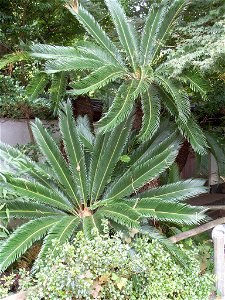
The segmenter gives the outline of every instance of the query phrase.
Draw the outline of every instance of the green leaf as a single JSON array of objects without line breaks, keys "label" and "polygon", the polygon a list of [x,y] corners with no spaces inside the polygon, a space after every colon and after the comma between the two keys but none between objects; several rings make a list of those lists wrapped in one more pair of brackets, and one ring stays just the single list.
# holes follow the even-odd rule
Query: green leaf
[{"label": "green leaf", "polygon": [[71,58],[69,59],[65,58],[58,60],[50,60],[46,62],[45,67],[45,72],[50,74],[51,73],[55,73],[64,71],[79,70],[95,70],[96,68],[100,68],[103,64],[104,63],[100,60],[94,57],[89,57],[84,54],[83,54],[78,57]]},{"label": "green leaf", "polygon": [[208,192],[208,188],[204,186],[205,180],[199,179],[187,179],[189,180],[174,182],[176,183],[171,183],[157,188],[153,188],[145,192],[137,194],[139,195],[134,198],[149,198],[150,201],[152,199],[150,198],[158,199],[159,204],[161,200],[165,202],[167,201],[171,202],[173,201],[175,202],[184,201],[188,199],[199,195]]},{"label": "green leaf", "polygon": [[84,147],[90,151],[93,152],[93,148],[95,141],[95,137],[93,133],[91,131],[90,123],[88,118],[85,114],[85,116],[78,116],[76,120],[76,125],[78,134],[82,143],[83,143]]},{"label": "green leaf", "polygon": [[[61,217],[66,214],[62,211],[60,211],[49,206],[38,203],[34,203],[26,201],[12,200],[14,201],[6,201],[7,208],[9,211],[9,218],[15,218],[24,219],[22,218],[29,219],[33,219],[48,216],[56,216]],[[0,211],[0,217],[3,219],[8,219],[8,216],[7,216],[5,211]]]},{"label": "green leaf", "polygon": [[101,166],[102,161],[102,157],[103,157],[110,133],[102,134],[98,133],[96,137],[94,145],[93,152],[91,159],[89,174],[88,179],[89,177],[89,195],[91,199],[91,203],[94,199],[93,198],[93,187],[98,179],[98,171]]},{"label": "green leaf", "polygon": [[45,44],[32,44],[34,45],[30,46],[30,52],[29,54],[33,57],[39,58],[42,59],[56,59],[73,58],[81,55],[80,53],[76,48],[72,47],[57,46]]},{"label": "green leaf", "polygon": [[130,162],[131,158],[127,155],[122,155],[120,158],[121,161],[126,163]]},{"label": "green leaf", "polygon": [[88,216],[83,218],[83,229],[85,236],[89,239],[93,238],[93,235],[100,234],[103,232],[103,228],[102,221],[103,218],[101,214],[100,215],[98,211],[93,214],[94,215]]},{"label": "green leaf", "polygon": [[196,70],[192,72],[190,71],[183,72],[185,73],[180,77],[177,78],[179,79],[188,84],[189,84],[190,88],[195,92],[199,92],[202,97],[202,99],[207,100],[207,94],[208,90],[209,82],[203,79],[202,76],[198,74]]},{"label": "green leaf", "polygon": [[[98,58],[100,58],[104,63],[105,64],[109,65],[113,65],[116,67],[117,67],[121,68],[121,64],[116,63],[115,59],[112,56],[110,52],[110,54],[100,46],[95,43],[91,42],[86,40],[87,41],[78,41],[76,44],[77,49],[81,51],[83,53],[87,53],[89,56],[90,54]],[[127,67],[123,66],[124,69],[127,69],[125,68]]]},{"label": "green leaf", "polygon": [[[34,266],[33,269],[35,269],[37,264],[40,259],[44,259],[48,253],[49,249],[51,249],[51,255],[57,255],[58,253],[57,245],[61,245],[67,242],[71,237],[73,233],[77,228],[80,223],[80,218],[72,216],[62,216],[55,225],[52,226],[47,235],[44,239],[42,247]],[[57,244],[53,245],[53,240],[57,240]]]},{"label": "green leaf", "polygon": [[59,72],[61,73],[53,74],[52,78],[52,82],[50,92],[50,98],[52,106],[56,114],[56,110],[59,108],[59,104],[63,101],[63,99],[66,93],[66,87],[68,78],[68,74],[65,72]]},{"label": "green leaf", "polygon": [[136,98],[134,96],[135,91],[137,87],[138,82],[134,80],[127,80],[129,81],[123,83],[120,87],[116,96],[109,110],[106,114],[97,124],[98,128],[100,128],[101,131],[105,132],[111,130],[116,126],[122,122],[131,112],[134,106],[134,102]]},{"label": "green leaf", "polygon": [[6,160],[8,165],[12,166],[11,171],[13,175],[18,175],[18,171],[20,173],[25,173],[27,177],[28,176],[31,177],[36,180],[43,185],[51,189],[55,189],[51,182],[50,178],[55,180],[52,175],[35,162],[31,160],[25,155],[15,148],[0,142],[0,156],[5,162]]},{"label": "green leaf", "polygon": [[101,27],[95,20],[93,16],[85,9],[80,5],[79,4],[78,12],[73,9],[72,5],[67,4],[67,7],[69,10],[78,20],[84,27],[87,31],[103,49],[107,51],[112,58],[114,59],[115,63],[120,64],[118,65],[123,65],[123,62],[120,54],[118,50],[111,40],[109,38],[105,32]]},{"label": "green leaf", "polygon": [[135,192],[138,188],[142,187],[145,183],[156,178],[171,165],[174,161],[176,157],[178,151],[176,145],[170,145],[167,149],[157,155],[146,161],[142,163],[131,166],[125,173],[121,175],[120,179],[112,184],[107,190],[104,196],[105,199],[117,199],[126,196],[128,196]]},{"label": "green leaf", "polygon": [[125,201],[115,201],[115,203],[110,204],[101,208],[99,208],[98,212],[106,218],[112,219],[112,220],[121,225],[123,225],[129,228],[138,228],[140,225],[138,220],[140,216],[135,209],[132,208],[128,205],[127,205]]},{"label": "green leaf", "polygon": [[64,112],[60,111],[59,116],[60,116],[59,123],[60,129],[62,136],[64,144],[65,149],[70,163],[70,167],[71,173],[77,186],[77,189],[80,194],[80,201],[85,204],[87,200],[87,175],[85,161],[84,153],[79,137],[79,135],[76,129],[76,124],[73,115],[72,108],[70,103],[65,103],[63,111]]},{"label": "green leaf", "polygon": [[180,180],[180,177],[179,168],[176,162],[170,167],[168,174],[168,179],[167,183],[172,183],[176,182]]},{"label": "green leaf", "polygon": [[177,120],[177,122],[179,129],[184,136],[189,140],[191,144],[193,149],[198,153],[203,155],[207,153],[207,150],[208,146],[206,140],[206,139],[202,130],[195,120],[193,116],[190,116],[187,121],[187,123],[182,122],[182,120]]},{"label": "green leaf", "polygon": [[194,207],[186,204],[166,201],[167,202],[160,201],[156,198],[146,199],[148,198],[144,198],[137,201],[135,200],[133,201],[135,209],[142,217],[148,217],[162,221],[171,222],[183,225],[183,224],[190,225],[198,224],[206,219],[206,215],[202,212],[206,210],[206,209],[202,207]]},{"label": "green leaf", "polygon": [[44,89],[46,86],[49,80],[49,79],[46,73],[41,72],[36,74],[26,88],[25,93],[26,96],[29,97],[30,100],[34,100],[35,99],[42,93],[43,93]]},{"label": "green leaf", "polygon": [[153,4],[146,19],[144,28],[142,32],[141,44],[140,49],[141,56],[140,61],[142,65],[148,65],[150,61],[150,51],[156,41],[156,36],[158,28],[159,25],[162,20],[161,21],[161,16],[163,9],[162,5],[159,9],[154,8]]},{"label": "green leaf", "polygon": [[97,89],[99,89],[103,87],[109,83],[110,82],[120,77],[124,74],[124,71],[112,65],[104,65],[99,68],[90,74],[86,77],[80,80],[79,82],[70,85],[74,88],[67,93],[75,95],[85,94],[89,92],[93,92]]},{"label": "green leaf", "polygon": [[106,5],[107,5],[114,23],[116,29],[121,43],[126,52],[134,71],[135,71],[137,67],[137,63],[138,43],[137,34],[135,31],[135,29],[129,21],[128,21],[124,11],[122,7],[119,2],[120,1],[114,0],[105,0]]},{"label": "green leaf", "polygon": [[92,193],[92,199],[97,200],[101,195],[114,169],[116,164],[119,160],[120,156],[122,153],[129,135],[130,130],[132,122],[132,118],[129,117],[127,121],[123,123],[116,127],[107,140],[107,144],[104,150],[104,154],[100,157],[97,171],[96,172],[97,175],[93,184]]},{"label": "green leaf", "polygon": [[22,179],[14,178],[11,176],[7,176],[5,173],[6,181],[7,179],[7,184],[5,184],[5,187],[14,191],[18,193],[22,196],[24,197],[28,197],[34,200],[51,206],[58,209],[61,209],[68,212],[73,212],[73,209],[65,196],[58,191],[49,189],[41,185],[36,182],[31,182],[25,179]]},{"label": "green leaf", "polygon": [[225,151],[223,148],[223,147],[218,140],[218,138],[214,135],[213,134],[208,132],[204,132],[208,144],[210,148],[210,151],[216,159],[219,171],[219,174],[224,177],[225,177]]},{"label": "green leaf", "polygon": [[180,139],[178,135],[178,131],[176,130],[176,126],[167,120],[165,123],[162,119],[159,129],[152,138],[147,140],[144,142],[140,143],[140,145],[135,149],[131,155],[131,158],[130,165],[135,164],[133,163],[140,164],[141,161],[142,163],[146,161],[161,152],[162,152],[169,147],[171,143],[179,142]]},{"label": "green leaf", "polygon": [[69,169],[64,158],[61,153],[58,147],[53,139],[46,130],[42,124],[40,120],[36,119],[35,124],[32,124],[32,130],[39,147],[49,163],[54,171],[57,177],[61,183],[64,187],[65,193],[69,195],[71,201],[79,207],[80,205],[78,193],[76,185],[75,185]]},{"label": "green leaf", "polygon": [[24,224],[15,230],[4,243],[0,245],[0,269],[2,273],[7,267],[24,253],[25,253],[27,249],[31,247],[34,242],[41,239],[49,230],[49,229],[59,221],[58,218],[48,217],[45,217],[30,221],[28,223]]},{"label": "green leaf", "polygon": [[181,86],[176,82],[170,79],[167,79],[163,76],[157,73],[155,76],[155,78],[158,84],[163,86],[162,87],[166,90],[165,91],[171,95],[171,97],[175,104],[179,114],[179,120],[180,118],[184,124],[191,113],[190,108],[190,103],[188,97],[184,91],[183,91]]},{"label": "green leaf", "polygon": [[2,69],[6,67],[7,65],[19,62],[19,61],[28,60],[30,59],[30,56],[25,52],[16,52],[11,54],[10,54],[3,56],[3,57],[0,61],[0,69]]},{"label": "green leaf", "polygon": [[151,46],[149,50],[149,54],[150,62],[154,62],[154,61],[164,44],[170,33],[172,28],[174,25],[176,20],[179,15],[184,9],[187,4],[187,0],[180,0],[166,1],[166,0],[162,2],[164,6],[161,11],[161,16],[160,16],[155,36],[154,37],[154,41],[156,42],[151,43]]},{"label": "green leaf", "polygon": [[145,94],[142,95],[141,100],[143,113],[144,111],[142,122],[142,127],[139,134],[139,139],[143,141],[143,140],[150,139],[155,133],[159,127],[160,121],[160,100],[159,95],[157,91],[154,87],[155,86],[151,85]]}]

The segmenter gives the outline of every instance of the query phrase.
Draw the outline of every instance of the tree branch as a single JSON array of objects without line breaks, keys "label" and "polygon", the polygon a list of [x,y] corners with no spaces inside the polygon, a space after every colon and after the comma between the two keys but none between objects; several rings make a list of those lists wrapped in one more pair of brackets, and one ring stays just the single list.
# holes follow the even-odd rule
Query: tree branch
[{"label": "tree branch", "polygon": [[182,232],[176,235],[169,238],[169,239],[172,243],[176,243],[185,239],[199,234],[213,228],[218,225],[225,223],[225,217],[224,217],[217,219],[202,225],[196,228],[189,230],[185,232]]}]

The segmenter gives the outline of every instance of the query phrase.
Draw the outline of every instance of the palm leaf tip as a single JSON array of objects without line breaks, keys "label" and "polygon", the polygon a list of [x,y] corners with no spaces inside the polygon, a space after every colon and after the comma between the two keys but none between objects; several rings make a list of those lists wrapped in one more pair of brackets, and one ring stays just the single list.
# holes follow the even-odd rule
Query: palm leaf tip
[{"label": "palm leaf tip", "polygon": [[50,217],[44,217],[36,220],[33,220],[29,222],[24,224],[15,230],[5,242],[1,245],[0,250],[0,271],[4,271],[7,267],[24,253],[35,241],[39,240],[47,233],[50,228],[58,222],[58,218]]}]

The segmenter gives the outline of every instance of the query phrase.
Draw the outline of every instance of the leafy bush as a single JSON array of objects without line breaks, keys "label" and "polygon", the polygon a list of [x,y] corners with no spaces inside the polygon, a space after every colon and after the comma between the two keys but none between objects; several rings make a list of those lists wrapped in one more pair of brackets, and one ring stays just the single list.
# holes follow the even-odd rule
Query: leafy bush
[{"label": "leafy bush", "polygon": [[79,233],[74,241],[73,245],[67,244],[57,246],[60,254],[56,257],[52,255],[50,250],[48,258],[39,262],[38,271],[33,277],[24,271],[21,281],[21,288],[25,289],[30,288],[30,293],[28,299],[67,299],[118,299],[145,300],[188,299],[192,300],[207,299],[213,288],[214,279],[212,275],[208,274],[200,275],[200,265],[196,258],[198,250],[188,250],[187,253],[190,258],[190,264],[187,269],[181,268],[156,240],[150,242],[147,236],[136,238],[129,244],[124,242],[118,235],[113,238],[105,236],[97,236],[91,240],[86,240],[83,233]]},{"label": "leafy bush", "polygon": [[24,87],[17,81],[13,78],[9,76],[5,76],[0,74],[0,118],[33,118],[37,116],[40,118],[52,118],[52,114],[50,106],[46,99],[42,98],[35,99],[31,99],[25,95]]}]

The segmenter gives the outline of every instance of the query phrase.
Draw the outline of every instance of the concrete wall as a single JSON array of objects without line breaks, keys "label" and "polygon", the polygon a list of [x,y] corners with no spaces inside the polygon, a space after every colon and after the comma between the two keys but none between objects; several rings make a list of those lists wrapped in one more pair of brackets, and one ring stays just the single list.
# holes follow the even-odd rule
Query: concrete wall
[{"label": "concrete wall", "polygon": [[[2,119],[0,117],[0,141],[12,145],[10,146],[14,146],[18,144],[22,145],[31,142],[29,133],[28,128],[26,122],[26,120],[22,120]],[[43,121],[47,128],[48,127],[52,125],[57,128],[57,121]],[[30,121],[34,122],[34,119]]]}]

